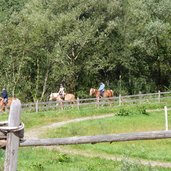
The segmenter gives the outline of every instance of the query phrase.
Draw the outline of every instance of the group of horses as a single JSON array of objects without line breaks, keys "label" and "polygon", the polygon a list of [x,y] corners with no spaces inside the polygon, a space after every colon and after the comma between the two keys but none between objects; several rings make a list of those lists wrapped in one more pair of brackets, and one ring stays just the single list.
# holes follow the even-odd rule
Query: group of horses
[{"label": "group of horses", "polygon": [[[58,93],[51,93],[50,96],[49,101],[56,101],[60,104],[63,104],[63,102],[70,103],[75,103],[76,99],[74,94],[68,93],[65,94],[64,97],[60,97],[62,96]],[[113,90],[105,90],[103,94],[103,96],[101,96],[100,91],[94,88],[91,88],[89,94],[91,96],[93,96],[97,98],[98,101],[100,97],[108,98],[113,97]],[[5,110],[10,108],[13,98],[14,99],[16,98],[10,97],[8,98],[8,102],[6,103],[4,103],[4,99],[0,97],[0,112],[5,111]]]},{"label": "group of horses", "polygon": [[[59,93],[51,93],[50,96],[49,100],[52,101],[52,100],[55,101],[61,102],[62,105],[62,102],[66,102],[75,103],[76,99],[75,100],[75,95],[73,94],[65,94],[63,98],[61,96]],[[105,90],[103,93],[103,95],[101,95],[100,91],[94,88],[91,88],[89,92],[89,95],[92,96],[96,97],[98,101],[100,98],[108,98],[113,97],[113,90]]]}]

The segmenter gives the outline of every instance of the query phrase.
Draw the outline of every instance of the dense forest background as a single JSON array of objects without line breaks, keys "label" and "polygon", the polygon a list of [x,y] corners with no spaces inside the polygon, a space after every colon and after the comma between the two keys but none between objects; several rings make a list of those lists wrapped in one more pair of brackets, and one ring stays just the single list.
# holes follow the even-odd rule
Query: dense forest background
[{"label": "dense forest background", "polygon": [[93,87],[98,88],[101,81],[105,83],[107,88],[113,89],[116,94],[134,94],[140,91],[144,93],[150,92],[163,91],[167,91],[171,89],[171,0],[0,0],[0,71],[1,75],[0,84],[0,88],[6,87],[10,95],[14,95],[18,97],[23,101],[46,100],[51,92],[58,92],[60,82],[65,86],[67,92],[71,92],[80,97],[89,97],[89,88]]}]

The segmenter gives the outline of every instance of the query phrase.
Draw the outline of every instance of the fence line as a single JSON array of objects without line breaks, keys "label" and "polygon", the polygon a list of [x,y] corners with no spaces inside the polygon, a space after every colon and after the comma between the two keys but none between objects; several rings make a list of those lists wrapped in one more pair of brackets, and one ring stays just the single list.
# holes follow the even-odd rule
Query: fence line
[{"label": "fence line", "polygon": [[66,101],[68,102],[62,101],[62,107],[61,105],[61,101],[54,101],[40,102],[36,101],[35,103],[30,103],[22,104],[22,110],[27,110],[34,111],[38,112],[40,110],[59,109],[66,107],[77,107],[77,109],[80,109],[81,106],[92,105],[90,106],[99,107],[100,105],[104,105],[108,104],[113,106],[113,107],[131,103],[137,104],[138,103],[154,102],[157,103],[163,102],[161,101],[165,99],[171,98],[171,92],[162,92],[158,91],[159,92],[155,93],[142,94],[140,91],[139,94],[133,95],[128,95],[122,96],[121,94],[118,96],[117,97],[105,98],[97,100],[97,98],[87,98],[82,99],[78,97],[77,98],[75,101],[75,104],[70,104],[71,101]]}]

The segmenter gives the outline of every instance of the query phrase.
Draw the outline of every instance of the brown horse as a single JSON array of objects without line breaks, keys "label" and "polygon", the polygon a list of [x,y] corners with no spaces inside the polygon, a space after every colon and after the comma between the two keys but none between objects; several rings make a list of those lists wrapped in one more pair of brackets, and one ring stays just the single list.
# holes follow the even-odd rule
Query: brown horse
[{"label": "brown horse", "polygon": [[[100,98],[101,97],[100,92],[100,91],[94,88],[91,88],[90,91],[90,96],[95,96],[96,98]],[[106,98],[113,97],[113,90],[105,90],[103,94],[103,97]]]},{"label": "brown horse", "polygon": [[91,88],[90,91],[90,96],[95,96],[97,99],[97,103],[99,104],[97,104],[99,108],[100,97],[101,99],[102,97],[105,98],[109,98],[109,102],[110,106],[111,104],[111,100],[113,99],[110,99],[110,97],[113,97],[113,90],[105,90],[103,94],[103,96],[101,96],[100,91],[94,88]]},{"label": "brown horse", "polygon": [[5,111],[5,110],[10,108],[11,105],[13,100],[17,98],[10,97],[8,98],[8,102],[6,103],[4,103],[4,100],[1,96],[0,98],[0,112]]}]

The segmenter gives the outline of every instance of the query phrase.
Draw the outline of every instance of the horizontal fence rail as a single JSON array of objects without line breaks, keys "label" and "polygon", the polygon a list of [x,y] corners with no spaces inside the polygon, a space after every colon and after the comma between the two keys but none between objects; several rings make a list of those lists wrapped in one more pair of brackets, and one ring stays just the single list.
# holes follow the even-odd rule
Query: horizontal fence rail
[{"label": "horizontal fence rail", "polygon": [[66,109],[72,107],[77,107],[78,109],[81,107],[98,107],[106,105],[109,105],[113,107],[116,107],[121,105],[134,104],[153,103],[163,103],[170,98],[171,100],[171,92],[162,92],[158,91],[160,92],[154,93],[143,94],[140,92],[139,94],[133,95],[127,95],[123,96],[121,95],[109,98],[102,98],[98,101],[97,102],[97,98],[87,98],[81,99],[77,98],[73,104],[72,101],[56,101],[38,102],[22,104],[22,110],[25,111],[36,111],[36,112],[40,111],[44,111],[52,109]]},{"label": "horizontal fence rail", "polygon": [[105,135],[89,136],[74,137],[60,138],[39,139],[29,139],[21,143],[20,144],[21,147],[34,146],[47,146],[60,145],[64,145],[83,144],[92,144],[108,142],[112,143],[113,142],[140,140],[147,140],[162,139],[171,138],[171,132],[170,130],[168,131],[155,131],[147,132],[131,133],[113,134],[109,135]]}]

